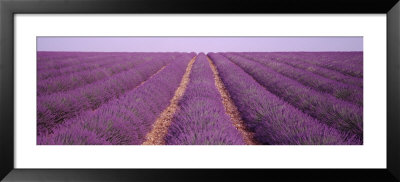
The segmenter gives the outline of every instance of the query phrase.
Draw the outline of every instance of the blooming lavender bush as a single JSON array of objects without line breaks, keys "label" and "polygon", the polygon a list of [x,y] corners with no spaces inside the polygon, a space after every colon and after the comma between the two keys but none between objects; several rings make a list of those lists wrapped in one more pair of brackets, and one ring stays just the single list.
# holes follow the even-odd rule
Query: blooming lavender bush
[{"label": "blooming lavender bush", "polygon": [[190,81],[182,98],[179,104],[179,109],[175,114],[171,125],[165,138],[166,144],[173,145],[211,145],[244,144],[243,138],[238,131],[233,125],[229,117],[225,112],[221,97],[214,83],[214,76],[206,57],[203,53],[198,55],[197,59],[192,68],[190,75]]},{"label": "blooming lavender bush", "polygon": [[[198,55],[191,69],[188,82],[187,77],[183,77],[189,62],[196,54],[190,53],[96,52],[39,52],[37,54],[37,120],[37,144],[50,145],[132,145],[165,143],[171,145],[233,145],[254,144],[277,145],[339,145],[343,144],[358,145],[363,143],[363,74],[362,70],[363,60],[363,52],[242,52],[208,53],[219,73],[214,73],[210,66],[207,56],[202,53]],[[223,100],[218,89],[223,88]],[[180,82],[189,84],[184,87],[180,87]],[[171,121],[171,125],[165,125],[165,120]]]},{"label": "blooming lavender bush", "polygon": [[[345,100],[358,105],[363,105],[363,100],[362,89],[358,87],[341,83],[334,80],[329,79],[310,72],[295,68],[283,63],[269,59],[252,59],[278,73],[275,74],[280,74],[289,78],[297,81],[304,85],[312,88],[318,91],[328,93],[334,96],[339,99]],[[222,54],[230,58],[235,58],[239,55],[231,54]]]},{"label": "blooming lavender bush", "polygon": [[[60,69],[75,65],[86,61],[94,61],[101,58],[107,56],[111,56],[112,58],[113,54],[111,53],[100,53],[96,54],[92,53],[86,53],[88,54],[83,54],[79,56],[78,55],[72,56],[67,56],[60,58],[49,58],[41,61],[40,57],[39,56],[38,61],[37,70],[39,71],[51,69]],[[65,53],[63,54],[67,54],[69,53]]]},{"label": "blooming lavender bush", "polygon": [[112,76],[101,82],[97,82],[72,90],[64,92],[60,92],[49,95],[38,97],[37,102],[38,134],[47,131],[51,132],[51,128],[55,125],[62,122],[66,119],[74,117],[86,110],[93,110],[99,107],[103,103],[113,98],[117,98],[138,85],[171,61],[170,59],[159,59],[155,61],[151,61],[147,64],[143,64],[131,69],[128,71],[119,73]]},{"label": "blooming lavender bush", "polygon": [[255,133],[255,137],[260,143],[265,144],[276,145],[281,144],[285,145],[294,144],[358,144],[352,139],[344,139],[342,133],[335,129],[330,127],[303,113],[299,110],[279,98],[264,88],[245,72],[226,58],[220,54],[209,53],[210,58],[214,61],[220,74],[221,78],[245,121],[248,128]]},{"label": "blooming lavender bush", "polygon": [[[122,56],[114,55],[112,56],[105,56],[93,58],[90,58],[90,62],[86,60],[76,64],[69,66],[56,69],[57,68],[49,69],[43,69],[38,72],[38,77],[37,75],[38,80],[44,80],[50,78],[54,78],[67,75],[89,70],[106,67],[113,65],[115,63],[117,63],[128,60],[133,57],[129,56]],[[40,64],[42,63],[37,63]]]},{"label": "blooming lavender bush", "polygon": [[244,56],[250,59],[261,59],[274,60],[291,66],[297,68],[322,76],[329,79],[335,80],[342,83],[356,86],[360,88],[363,88],[363,79],[346,75],[336,71],[321,67],[308,63],[303,60],[296,57],[288,58],[287,57],[287,53],[241,53],[240,55]]},{"label": "blooming lavender bush", "polygon": [[185,71],[187,65],[193,54],[189,54],[179,57],[161,71],[148,80],[142,85],[135,89],[126,93],[117,99],[113,100],[102,105],[96,111],[89,111],[77,117],[71,119],[54,129],[53,134],[44,134],[38,137],[37,144],[67,144],[71,145],[80,144],[116,144],[120,145],[127,144],[141,144],[144,140],[145,135],[149,132],[152,124],[158,116],[169,104],[170,99],[173,97],[175,90],[178,86]]},{"label": "blooming lavender bush", "polygon": [[248,73],[258,82],[270,91],[304,112],[312,116],[322,122],[338,129],[344,132],[351,132],[361,139],[363,134],[362,108],[344,101],[339,100],[331,95],[318,92],[303,85],[298,82],[278,74],[274,71],[256,62],[250,61],[241,57],[236,57],[229,60],[239,66]]},{"label": "blooming lavender bush", "polygon": [[72,73],[63,75],[64,76],[53,77],[43,80],[39,80],[37,86],[37,95],[40,96],[62,91],[66,91],[78,88],[85,85],[108,78],[113,75],[121,72],[126,71],[145,62],[144,60],[140,59],[136,60],[127,60],[120,62],[116,61],[111,65],[106,66],[108,67],[103,67],[99,68],[89,69],[85,71]]},{"label": "blooming lavender bush", "polygon": [[81,57],[86,57],[92,55],[100,55],[96,52],[97,53],[91,52],[63,52],[45,51],[38,51],[37,54],[37,59],[38,63],[43,63],[51,61],[57,61],[61,60],[70,59]]},{"label": "blooming lavender bush", "polygon": [[306,62],[325,68],[337,71],[350,76],[361,78],[363,77],[363,66],[362,62],[363,58],[362,52],[339,52],[305,53],[297,52],[295,53],[288,54],[289,57],[297,58],[301,59]]}]

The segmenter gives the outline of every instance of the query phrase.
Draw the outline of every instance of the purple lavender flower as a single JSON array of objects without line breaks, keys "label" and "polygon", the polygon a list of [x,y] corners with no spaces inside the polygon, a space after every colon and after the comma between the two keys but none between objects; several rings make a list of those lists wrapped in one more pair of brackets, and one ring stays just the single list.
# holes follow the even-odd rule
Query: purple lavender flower
[{"label": "purple lavender flower", "polygon": [[[264,88],[255,80],[245,72],[222,55],[213,53],[208,54],[216,65],[220,74],[221,78],[244,119],[249,130],[255,132],[255,137],[260,143],[265,144],[277,145],[282,144],[284,145],[295,144],[358,144],[358,140],[344,138],[344,134],[339,131],[324,124],[302,112],[296,108],[282,100]],[[252,63],[252,61],[242,61],[247,63]],[[257,65],[260,69],[264,66]],[[254,71],[260,71],[256,69]]]},{"label": "purple lavender flower", "polygon": [[198,56],[192,68],[190,75],[190,81],[182,98],[179,103],[179,109],[175,114],[171,126],[170,126],[165,140],[167,145],[219,145],[236,144],[234,145],[245,144],[240,134],[233,124],[229,117],[225,112],[221,97],[215,85],[213,73],[211,69],[208,61],[205,55],[201,52]]}]

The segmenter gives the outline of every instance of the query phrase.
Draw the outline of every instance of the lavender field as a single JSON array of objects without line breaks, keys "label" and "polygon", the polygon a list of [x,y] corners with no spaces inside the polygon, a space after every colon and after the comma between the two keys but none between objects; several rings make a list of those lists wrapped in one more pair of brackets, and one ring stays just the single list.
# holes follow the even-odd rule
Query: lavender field
[{"label": "lavender field", "polygon": [[363,145],[363,52],[216,52],[212,53],[152,52],[53,52],[37,51],[37,145],[44,145]]}]

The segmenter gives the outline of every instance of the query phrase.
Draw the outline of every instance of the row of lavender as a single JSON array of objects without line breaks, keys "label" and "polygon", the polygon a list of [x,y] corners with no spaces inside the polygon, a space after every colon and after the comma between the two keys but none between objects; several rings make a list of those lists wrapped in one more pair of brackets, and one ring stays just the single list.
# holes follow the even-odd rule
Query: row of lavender
[{"label": "row of lavender", "polygon": [[[49,68],[40,70],[38,73],[37,79],[40,80],[44,80],[50,78],[58,77],[77,72],[93,69],[104,67],[108,67],[107,66],[119,61],[120,60],[126,58],[122,56],[113,56],[92,57],[88,58],[75,58],[80,60],[82,61],[74,65],[64,66],[57,68]],[[60,60],[56,59],[55,58],[54,62],[58,62]],[[45,63],[37,63],[41,65]]]},{"label": "row of lavender", "polygon": [[[105,79],[113,75],[121,72],[126,71],[142,63],[146,62],[144,59],[136,58],[131,59],[127,58],[106,58],[107,64],[101,64],[102,60],[99,61],[95,64],[91,63],[89,68],[84,70],[73,72],[69,72],[69,74],[65,74],[63,75],[59,74],[56,76],[51,76],[50,78],[38,80],[37,87],[37,92],[38,96],[47,95],[57,92],[70,90],[75,89],[88,84]],[[76,65],[82,67],[83,67],[82,64]]]},{"label": "row of lavender", "polygon": [[[226,53],[215,54],[210,52],[209,57],[213,60],[217,67],[221,78],[239,110],[248,130],[253,133],[256,141],[262,144],[284,145],[299,144],[362,144],[362,88],[335,81],[306,71],[281,64],[272,60],[252,59],[245,59],[245,55]],[[214,86],[210,67],[205,65],[202,54],[200,54],[193,68],[190,78],[190,83],[180,104],[180,109],[175,115],[166,138],[166,144],[244,144],[237,130],[231,130],[232,121],[224,114],[220,96]]]},{"label": "row of lavender", "polygon": [[[337,71],[318,66],[314,64],[312,64],[306,61],[311,58],[306,58],[299,56],[294,55],[288,56],[295,53],[283,53],[240,53],[240,55],[244,56],[251,59],[264,59],[276,61],[289,65],[295,68],[301,69],[321,76],[329,79],[344,83],[344,84],[353,85],[358,87],[363,88],[363,79],[361,78],[350,76]],[[361,55],[361,62],[357,63],[358,67],[362,69],[362,53]],[[346,61],[346,57],[338,58],[346,63],[342,63],[347,65]],[[361,53],[356,52],[354,56],[356,56]],[[322,54],[320,53],[314,53],[317,54]],[[305,54],[307,53],[302,53]]]},{"label": "row of lavender", "polygon": [[107,53],[91,52],[62,52],[44,51],[38,51],[37,54],[37,59],[38,63],[56,61],[68,59],[71,59],[81,57],[85,57],[97,55],[105,54]]},{"label": "row of lavender", "polygon": [[350,136],[353,134],[357,138],[362,138],[363,132],[363,117],[362,107],[353,104],[339,99],[329,94],[321,92],[306,86],[294,80],[284,76],[261,64],[241,57],[230,57],[231,61],[239,66],[248,73],[253,76],[254,79],[270,91],[292,105],[298,108],[304,112],[324,123],[346,133]]},{"label": "row of lavender", "polygon": [[[39,75],[46,72],[43,77],[38,77],[38,144],[141,144],[158,116],[167,106],[182,78],[188,62],[195,54],[161,53],[105,53],[97,55],[89,53],[51,55],[43,53],[38,66]],[[319,53],[314,56],[307,53],[209,53],[208,55],[216,66],[223,83],[234,101],[248,130],[253,133],[256,141],[261,144],[362,144],[363,137],[362,108],[362,65],[360,75],[356,68],[362,61],[362,55],[351,53],[341,57],[332,53]],[[199,53],[190,73],[190,81],[179,105],[164,142],[171,145],[192,144],[244,144],[243,139],[224,110],[221,97],[216,88],[212,71],[205,55]],[[353,65],[348,68],[337,66],[340,61]],[[332,65],[328,60],[339,58],[343,60],[334,60]]]},{"label": "row of lavender", "polygon": [[[98,67],[102,67],[110,65],[117,62],[121,60],[126,60],[137,59],[148,60],[157,59],[174,58],[180,54],[173,53],[135,53],[73,53],[62,53],[66,57],[62,57],[50,58],[46,57],[42,58],[41,56],[41,52],[38,52],[38,76],[38,80],[47,79],[47,78],[56,77],[67,74],[83,71],[90,69],[94,69]],[[39,60],[44,59],[47,61],[39,61]],[[56,55],[61,53],[55,52]],[[69,56],[67,55],[72,54]]]},{"label": "row of lavender", "polygon": [[[274,78],[279,75],[269,76],[270,70],[265,70],[263,66],[255,62],[239,58],[230,60],[221,54],[209,53],[210,58],[214,61],[218,69],[220,76],[242,116],[248,130],[255,133],[254,137],[257,141],[263,144],[343,144],[358,144],[359,140],[346,136],[341,132],[321,122],[298,109],[281,98],[274,89],[272,92],[265,84],[258,82],[257,77],[261,80],[269,80],[278,87],[281,88],[279,84],[283,83],[289,88],[294,88],[301,85],[287,85],[284,83],[288,80],[278,80]],[[304,103],[310,102],[309,100],[305,100]],[[242,65],[240,67],[236,64]]]},{"label": "row of lavender", "polygon": [[[332,95],[339,99],[351,102],[358,105],[363,106],[363,95],[362,88],[352,85],[345,84],[319,75],[314,73],[303,70],[275,60],[269,57],[263,58],[254,58],[251,56],[244,56],[259,63],[284,76],[297,81],[304,85],[312,88],[317,91],[324,92]],[[229,57],[234,57],[241,56],[240,54],[223,54]],[[294,60],[290,62],[295,62]]]},{"label": "row of lavender", "polygon": [[173,97],[175,91],[178,86],[185,71],[187,65],[193,54],[185,54],[178,57],[173,61],[137,88],[132,90],[117,98],[102,105],[94,111],[89,111],[84,113],[77,117],[68,120],[54,129],[52,134],[45,134],[38,137],[38,144],[132,144],[141,144],[144,140],[146,135],[151,128],[152,124],[158,116],[169,104],[170,99]]},{"label": "row of lavender", "polygon": [[190,81],[182,98],[179,102],[179,110],[175,114],[165,140],[167,145],[241,145],[245,144],[242,137],[226,113],[223,105],[221,96],[216,87],[214,80],[214,76],[206,56],[202,53],[197,56],[196,62],[193,65],[190,75]]},{"label": "row of lavender", "polygon": [[52,128],[57,125],[64,122],[64,120],[76,117],[77,116],[86,111],[95,110],[104,103],[116,98],[133,89],[163,67],[177,59],[187,58],[189,56],[193,56],[193,54],[166,54],[160,53],[150,55],[151,59],[142,61],[138,59],[131,59],[131,62],[139,64],[129,69],[125,70],[102,79],[91,83],[83,84],[78,88],[57,92],[47,95],[43,94],[37,98],[37,119],[38,135],[45,133],[52,133]]},{"label": "row of lavender", "polygon": [[87,54],[79,55],[64,57],[58,58],[60,57],[52,58],[48,58],[43,60],[38,57],[38,62],[37,69],[38,71],[50,69],[59,69],[65,67],[74,66],[72,65],[78,64],[87,60],[95,60],[106,56],[110,56],[110,57],[114,54],[108,53],[102,53],[98,54]]},{"label": "row of lavender", "polygon": [[[272,53],[273,55],[277,55],[278,57],[287,58],[293,60],[298,60],[324,68],[336,71],[346,75],[358,78],[363,78],[363,52],[286,52],[280,53]],[[261,53],[267,55],[272,55],[267,53]]]}]

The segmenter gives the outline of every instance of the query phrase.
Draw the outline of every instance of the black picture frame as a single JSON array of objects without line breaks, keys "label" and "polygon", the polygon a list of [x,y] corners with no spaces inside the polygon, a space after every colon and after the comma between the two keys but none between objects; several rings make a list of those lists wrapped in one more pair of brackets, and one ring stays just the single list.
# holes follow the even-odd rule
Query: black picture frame
[{"label": "black picture frame", "polygon": [[[0,179],[7,181],[225,181],[229,180],[246,181],[260,180],[283,181],[400,181],[400,123],[399,117],[400,57],[400,40],[399,31],[400,3],[396,0],[379,1],[375,0],[305,0],[301,1],[287,0],[248,0],[244,1],[236,0],[185,0],[92,0],[0,0],[0,93]],[[13,15],[25,13],[118,13],[247,13],[381,13],[387,15],[387,169],[382,169],[14,169],[14,162],[14,19]]]}]

